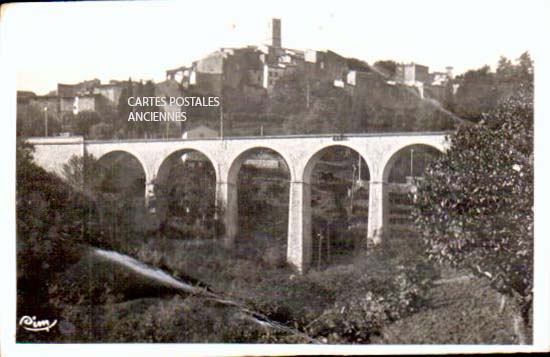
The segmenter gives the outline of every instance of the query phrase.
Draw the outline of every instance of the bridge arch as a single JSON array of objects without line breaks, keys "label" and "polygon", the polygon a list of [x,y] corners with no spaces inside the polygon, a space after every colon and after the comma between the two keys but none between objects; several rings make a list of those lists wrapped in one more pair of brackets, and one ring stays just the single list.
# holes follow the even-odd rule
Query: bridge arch
[{"label": "bridge arch", "polygon": [[217,236],[215,207],[216,173],[215,166],[208,156],[200,150],[189,148],[182,148],[173,151],[163,159],[158,168],[155,179],[154,186],[155,203],[154,208],[157,215],[163,222],[163,227],[171,230],[177,234],[191,235],[195,237],[212,238]]},{"label": "bridge arch", "polygon": [[427,164],[431,159],[445,152],[444,142],[436,143],[418,141],[414,142],[404,143],[390,151],[381,162],[382,167],[381,180],[371,185],[378,210],[374,212],[375,218],[369,235],[373,237],[373,242],[379,242],[386,231],[396,229],[408,229],[411,224],[411,211],[413,203],[410,193],[415,192],[414,178],[421,176]]},{"label": "bridge arch", "polygon": [[[247,160],[249,155],[255,151],[264,151],[271,152],[282,158],[285,164],[288,169],[290,177],[290,181],[293,181],[295,179],[294,170],[294,166],[290,164],[294,162],[288,158],[282,151],[276,149],[269,146],[255,145],[256,146],[249,147],[239,152],[234,158],[230,160],[229,167],[225,178],[228,182],[232,183],[236,183],[238,176],[240,170],[245,161]],[[221,181],[224,181],[222,177]]]},{"label": "bridge arch", "polygon": [[382,175],[382,182],[389,183],[390,174],[396,162],[399,158],[402,153],[408,149],[420,148],[425,150],[432,151],[436,151],[442,154],[445,152],[445,146],[441,145],[429,143],[417,142],[419,143],[410,143],[402,145],[396,148],[388,155],[384,159],[381,164],[383,168]]},{"label": "bridge arch", "polygon": [[[357,148],[351,145],[344,143],[331,143],[331,144],[316,148],[312,153],[306,156],[297,170],[298,179],[292,182],[291,181],[290,194],[288,247],[287,256],[288,261],[300,271],[305,272],[312,261],[314,243],[316,243],[318,248],[321,247],[321,240],[325,238],[325,246],[331,243],[326,243],[330,233],[325,231],[321,234],[321,230],[316,230],[319,237],[318,241],[314,241],[312,236],[313,228],[312,187],[312,178],[315,167],[322,159],[332,149],[348,150],[358,155],[358,159],[365,164],[361,176],[367,182],[371,176],[371,167],[368,158]],[[370,187],[366,183],[366,192],[370,192]],[[321,253],[317,254],[317,261],[320,262]],[[336,222],[336,227],[343,222]],[[370,212],[367,219],[370,220]],[[354,210],[352,206],[350,213]],[[353,193],[353,184],[351,190]],[[316,250],[320,252],[321,248]]]},{"label": "bridge arch", "polygon": [[357,153],[366,164],[369,175],[372,167],[367,156],[363,155],[358,149],[353,146],[344,144],[332,144],[317,149],[315,152],[308,157],[303,165],[303,169],[301,171],[301,180],[297,180],[309,184],[311,181],[311,176],[315,167],[319,162],[322,156],[326,154],[328,150],[336,148],[348,149]]},{"label": "bridge arch", "polygon": [[151,174],[148,166],[146,165],[144,160],[140,156],[140,155],[133,151],[134,150],[124,149],[116,149],[102,153],[97,158],[98,162],[109,160],[114,158],[115,155],[122,155],[130,158],[138,162],[144,174],[147,183],[151,177]]},{"label": "bridge arch", "polygon": [[163,180],[163,174],[165,174],[166,167],[170,164],[170,161],[177,159],[178,156],[182,156],[188,154],[196,153],[206,158],[209,163],[213,168],[216,175],[216,180],[220,179],[219,171],[217,167],[216,162],[208,153],[202,150],[194,148],[189,148],[180,148],[172,151],[161,160],[158,166],[154,175],[155,179],[159,180]]},{"label": "bridge arch", "polygon": [[[222,179],[218,180],[217,195],[217,202],[224,216],[226,242],[232,244],[239,231],[239,222],[246,223],[238,218],[244,214],[242,203],[259,204],[257,213],[266,212],[262,207],[273,199],[272,195],[284,195],[284,202],[280,202],[283,206],[287,204],[288,184],[292,179],[293,171],[289,161],[282,152],[267,146],[252,146],[238,152],[232,160],[228,160],[225,172],[221,172]],[[284,178],[278,175],[268,178],[276,182],[269,182],[266,189],[261,191],[246,190],[250,185],[254,186],[258,179],[263,180],[267,179],[262,171],[268,169],[274,170],[284,174]],[[277,232],[281,229],[286,229],[286,217],[280,222],[275,222],[270,219],[268,214],[265,218],[271,221],[267,228],[271,227]],[[240,178],[251,180],[248,185],[244,185],[238,180],[246,161],[250,161],[247,172],[248,177]],[[254,235],[263,233],[255,230],[253,220],[248,219],[249,234],[255,231]],[[259,194],[265,195],[265,201],[252,199]],[[280,237],[278,233],[268,233],[266,236]],[[274,206],[275,211],[282,207]],[[242,196],[242,192],[248,195],[246,197]],[[258,156],[254,157],[255,152]],[[264,202],[264,204],[257,203]]]},{"label": "bridge arch", "polygon": [[[99,189],[102,193],[101,198],[97,202],[97,207],[99,214],[99,218],[102,226],[107,227],[107,232],[114,237],[123,232],[130,227],[134,227],[138,226],[144,222],[145,209],[144,209],[147,198],[146,194],[146,183],[147,173],[146,168],[139,159],[139,157],[124,150],[112,150],[98,157],[98,162],[99,170],[95,173],[99,181]],[[128,212],[133,212],[129,216]]]}]

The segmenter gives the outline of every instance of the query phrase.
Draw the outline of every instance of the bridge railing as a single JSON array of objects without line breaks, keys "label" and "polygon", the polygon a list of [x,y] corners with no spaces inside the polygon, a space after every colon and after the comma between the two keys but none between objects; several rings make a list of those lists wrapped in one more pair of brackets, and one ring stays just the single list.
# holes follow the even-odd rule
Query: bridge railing
[{"label": "bridge railing", "polygon": [[100,143],[122,143],[145,142],[183,142],[206,141],[217,141],[256,140],[262,139],[271,140],[300,139],[321,138],[331,138],[335,141],[344,141],[349,138],[370,137],[414,136],[443,136],[452,134],[454,131],[443,131],[439,132],[388,132],[366,133],[348,133],[342,134],[338,133],[320,134],[306,134],[284,135],[245,136],[235,136],[220,138],[221,137],[199,138],[188,139],[178,138],[155,138],[115,139],[108,139],[104,140],[90,139],[86,139],[81,136],[67,137],[31,137],[27,141],[37,144],[62,144],[83,142],[91,144]]}]

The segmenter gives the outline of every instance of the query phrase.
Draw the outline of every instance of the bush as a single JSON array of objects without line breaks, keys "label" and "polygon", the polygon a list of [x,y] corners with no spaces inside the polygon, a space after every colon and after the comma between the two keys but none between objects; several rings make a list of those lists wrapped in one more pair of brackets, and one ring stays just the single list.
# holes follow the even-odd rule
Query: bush
[{"label": "bush", "polygon": [[61,271],[72,262],[76,261],[80,255],[78,243],[83,242],[84,224],[84,218],[91,206],[83,195],[75,192],[60,179],[32,163],[32,148],[21,144],[17,148],[17,182],[16,193],[17,235],[17,258],[18,292],[26,295],[27,291],[36,296],[41,286],[45,286],[54,273]]},{"label": "bush", "polygon": [[[34,315],[53,320],[57,313],[56,308],[50,303],[48,288],[54,276],[82,257],[80,244],[84,242],[86,233],[85,220],[92,207],[84,195],[75,191],[59,178],[34,164],[32,156],[32,147],[19,142],[17,146],[16,187],[17,281],[17,303],[18,315]],[[50,340],[55,334],[28,334],[19,328],[17,337],[19,341]]]},{"label": "bush", "polygon": [[383,327],[387,324],[402,318],[417,311],[422,304],[425,293],[430,285],[429,281],[418,279],[419,273],[416,266],[403,267],[402,265],[392,279],[388,280],[384,277],[366,277],[352,284],[346,284],[348,292],[340,295],[332,306],[324,311],[320,318],[307,328],[310,334],[317,337],[321,336],[330,343],[370,343],[372,337],[380,334]]},{"label": "bush", "polygon": [[[232,342],[232,343],[269,341],[277,333],[261,327],[248,319],[234,308],[222,307],[198,297],[187,297],[175,296],[169,299],[140,299],[118,304],[110,304],[103,306],[97,306],[91,311],[88,307],[78,306],[67,306],[63,313],[63,319],[75,323],[80,342],[113,342],[172,343],[179,342],[194,343],[217,342]],[[75,341],[75,337],[70,337],[71,342]]]}]

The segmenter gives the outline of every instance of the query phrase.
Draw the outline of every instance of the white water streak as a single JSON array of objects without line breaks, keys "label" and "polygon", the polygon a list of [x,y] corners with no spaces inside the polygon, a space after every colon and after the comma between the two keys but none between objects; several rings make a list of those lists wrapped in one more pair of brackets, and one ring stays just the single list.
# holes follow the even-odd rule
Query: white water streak
[{"label": "white water streak", "polygon": [[161,270],[148,266],[137,260],[128,256],[112,251],[108,251],[96,248],[92,251],[97,255],[111,261],[115,262],[128,268],[136,272],[141,275],[146,276],[172,287],[191,293],[198,293],[203,291],[178,280]]},{"label": "white water streak", "polygon": [[295,329],[286,326],[275,321],[272,321],[262,314],[250,310],[241,304],[237,302],[212,293],[200,288],[195,287],[178,280],[161,270],[147,265],[129,256],[112,251],[109,251],[97,248],[93,248],[93,253],[101,257],[124,266],[143,276],[146,276],[170,286],[192,294],[201,294],[212,300],[216,301],[222,304],[236,308],[246,315],[248,315],[248,319],[262,326],[266,326],[295,335],[299,335],[303,337],[307,340],[314,343],[320,342]]}]

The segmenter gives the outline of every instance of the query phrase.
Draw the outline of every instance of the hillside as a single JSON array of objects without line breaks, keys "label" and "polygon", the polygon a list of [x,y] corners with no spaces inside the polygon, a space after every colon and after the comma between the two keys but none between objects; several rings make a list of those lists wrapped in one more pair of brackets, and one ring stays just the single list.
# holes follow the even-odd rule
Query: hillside
[{"label": "hillside", "polygon": [[[353,88],[339,88],[328,82],[320,80],[306,82],[305,78],[299,71],[277,81],[272,91],[250,90],[244,87],[236,90],[232,89],[223,94],[224,133],[228,136],[268,135],[381,132],[404,131],[440,131],[454,128],[458,123],[453,117],[440,108],[440,104],[432,98],[421,99],[416,89],[401,85],[390,85],[378,72],[363,73],[362,81]],[[203,124],[218,130],[220,123],[219,108],[189,108],[189,119],[185,126],[190,128]]]}]

